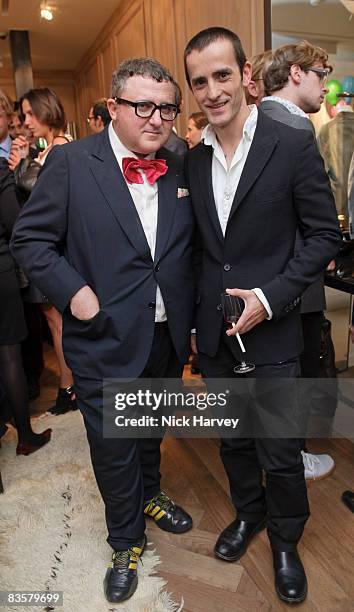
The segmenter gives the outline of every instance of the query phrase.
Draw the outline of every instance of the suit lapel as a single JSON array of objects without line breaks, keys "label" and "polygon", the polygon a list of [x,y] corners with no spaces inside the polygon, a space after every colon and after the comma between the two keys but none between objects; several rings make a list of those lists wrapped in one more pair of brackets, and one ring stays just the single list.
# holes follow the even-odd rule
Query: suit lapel
[{"label": "suit lapel", "polygon": [[168,172],[163,176],[158,179],[158,213],[157,232],[154,261],[157,263],[162,255],[168,240],[172,226],[177,202],[177,183],[178,176],[173,161],[168,159],[168,154],[166,150],[162,149],[156,153],[156,158],[166,159],[169,166]]},{"label": "suit lapel", "polygon": [[261,112],[259,112],[257,125],[253,140],[241,175],[232,206],[229,217],[229,221],[246,195],[249,191],[261,173],[271,156],[274,149],[278,142],[278,138],[274,130],[267,129],[267,125],[268,121]]},{"label": "suit lapel", "polygon": [[201,159],[198,165],[200,189],[200,192],[206,204],[208,212],[211,218],[216,233],[220,241],[223,242],[224,238],[219,220],[215,202],[212,181],[212,162],[213,150],[212,146],[206,145],[201,145]]},{"label": "suit lapel", "polygon": [[97,137],[97,145],[91,154],[90,165],[91,171],[103,195],[119,224],[125,233],[131,243],[144,260],[151,261],[151,254],[140,219],[133,201],[112,149],[109,140],[108,131],[107,129]]}]

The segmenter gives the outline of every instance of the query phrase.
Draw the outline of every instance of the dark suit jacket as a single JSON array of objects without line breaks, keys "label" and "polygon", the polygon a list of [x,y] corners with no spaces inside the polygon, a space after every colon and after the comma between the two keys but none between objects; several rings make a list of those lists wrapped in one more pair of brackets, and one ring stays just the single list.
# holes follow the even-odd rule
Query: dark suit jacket
[{"label": "dark suit jacket", "polygon": [[[193,302],[193,289],[191,259],[191,246],[193,230],[193,215],[189,197],[177,197],[179,188],[186,187],[182,162],[177,156],[163,149],[156,156],[166,158],[170,170],[158,181],[158,226],[155,256],[153,260],[138,214],[111,147],[107,129],[101,133],[67,145],[54,147],[45,164],[30,198],[24,207],[15,227],[12,243],[12,252],[28,275],[63,315],[63,344],[66,361],[76,375],[96,379],[107,377],[136,377],[142,372],[150,353],[154,332],[156,288],[159,284],[165,304],[171,336],[179,358],[183,363],[188,355]],[[100,305],[100,312],[88,322],[80,321],[71,315],[69,303],[72,296],[87,283],[97,295]]]},{"label": "dark suit jacket", "polygon": [[[197,254],[199,280],[196,319],[198,349],[214,357],[220,341],[223,320],[220,303],[220,294],[227,288],[261,288],[269,302],[274,315],[271,321],[265,320],[243,336],[248,359],[257,364],[275,363],[297,356],[302,350],[300,310],[300,297],[306,287],[319,277],[320,272],[337,252],[341,239],[333,198],[323,164],[312,135],[272,120],[259,111],[255,135],[237,188],[224,238],[220,226],[214,201],[212,183],[212,147],[201,144],[190,151],[186,161],[193,206],[198,227],[200,248]],[[300,252],[294,256],[295,237],[298,226],[302,232],[305,242]]]},{"label": "dark suit jacket", "polygon": [[[287,108],[277,101],[267,100],[261,103],[260,108],[268,117],[286,124],[297,129],[307,130],[311,132],[315,139],[315,131],[313,125],[309,119],[298,115],[292,114]],[[301,313],[316,312],[323,311],[326,307],[324,287],[324,280],[322,278],[317,281],[308,287],[301,297]],[[300,234],[298,238],[300,248],[302,243]]]},{"label": "dark suit jacket", "polygon": [[188,146],[185,140],[176,135],[173,131],[172,131],[170,136],[168,140],[165,145],[165,148],[175,153],[180,156],[184,157],[184,156],[188,151]]}]

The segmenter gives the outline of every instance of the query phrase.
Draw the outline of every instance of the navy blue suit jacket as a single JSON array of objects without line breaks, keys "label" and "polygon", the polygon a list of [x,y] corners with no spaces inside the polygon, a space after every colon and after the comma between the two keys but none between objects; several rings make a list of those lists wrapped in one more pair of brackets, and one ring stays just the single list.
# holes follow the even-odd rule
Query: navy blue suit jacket
[{"label": "navy blue suit jacket", "polygon": [[[193,216],[189,196],[178,197],[178,188],[186,188],[181,159],[163,148],[156,156],[167,159],[169,170],[158,182],[158,224],[155,256],[153,260],[138,214],[111,147],[107,129],[101,133],[67,145],[55,147],[48,157],[29,200],[24,207],[16,224],[12,240],[12,253],[26,273],[63,315],[63,347],[68,366],[79,376],[97,379],[108,377],[135,377],[140,375],[147,361],[151,349],[154,332],[156,286],[160,287],[165,305],[171,337],[180,362],[184,362],[188,357],[193,304],[193,281],[191,261],[191,247],[193,232]],[[83,285],[89,285],[99,298],[100,312],[90,321],[84,322],[73,317],[70,310],[70,299]]]}]

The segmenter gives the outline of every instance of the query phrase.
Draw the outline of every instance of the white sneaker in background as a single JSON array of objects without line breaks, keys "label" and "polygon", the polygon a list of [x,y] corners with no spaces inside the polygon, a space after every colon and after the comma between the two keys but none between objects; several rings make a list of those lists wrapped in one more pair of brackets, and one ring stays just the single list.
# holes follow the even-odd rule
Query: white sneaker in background
[{"label": "white sneaker in background", "polygon": [[306,453],[305,451],[301,451],[305,470],[305,480],[319,480],[324,478],[328,476],[333,472],[335,465],[334,461],[330,455],[326,454],[314,455],[316,454]]}]

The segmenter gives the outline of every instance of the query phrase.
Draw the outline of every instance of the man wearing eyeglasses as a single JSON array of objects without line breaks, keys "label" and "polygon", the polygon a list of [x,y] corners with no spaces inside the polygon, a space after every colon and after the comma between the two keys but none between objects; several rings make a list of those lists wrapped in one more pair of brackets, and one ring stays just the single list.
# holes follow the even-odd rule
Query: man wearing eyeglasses
[{"label": "man wearing eyeglasses", "polygon": [[313,129],[307,115],[318,112],[327,92],[326,83],[332,68],[328,63],[328,55],[326,51],[305,41],[299,43],[281,46],[273,52],[271,61],[267,66],[263,78],[266,94],[262,101],[261,110],[277,120],[300,129]]},{"label": "man wearing eyeglasses", "polygon": [[[327,92],[326,81],[332,69],[328,62],[328,55],[325,50],[306,41],[302,41],[296,44],[289,44],[280,47],[273,52],[271,61],[263,72],[263,78],[266,94],[261,103],[260,108],[265,114],[274,119],[297,129],[309,131],[315,136],[313,124],[308,117],[308,113],[318,113]],[[319,377],[321,342],[321,328],[323,320],[323,312],[326,308],[323,277],[308,287],[301,297],[301,318],[304,342],[304,349],[301,355],[301,377],[309,379],[314,379]],[[315,454],[308,452],[305,440],[301,440],[302,454],[305,471],[305,479],[310,480],[316,480],[324,478],[332,473],[334,468],[334,462],[331,456],[327,454]],[[298,233],[298,248],[301,244],[301,235]]]},{"label": "man wearing eyeglasses", "polygon": [[142,58],[124,61],[112,75],[112,96],[107,103],[112,121],[103,132],[62,147],[53,147],[28,203],[24,208],[15,229],[12,247],[14,255],[28,275],[63,314],[63,342],[65,357],[73,372],[77,402],[84,417],[96,480],[105,504],[109,543],[114,550],[111,567],[107,572],[104,584],[106,599],[111,602],[120,602],[131,597],[137,586],[137,565],[146,543],[144,514],[165,531],[183,533],[192,527],[192,518],[160,489],[160,439],[147,440],[104,438],[102,429],[103,379],[180,378],[188,356],[193,303],[191,252],[193,217],[183,172],[183,162],[179,157],[163,148],[180,108],[181,95],[179,87],[168,70],[153,59]]},{"label": "man wearing eyeglasses", "polygon": [[111,119],[107,106],[107,98],[102,98],[93,103],[90,109],[88,117],[86,119],[88,125],[93,133],[100,133],[107,126]]}]

